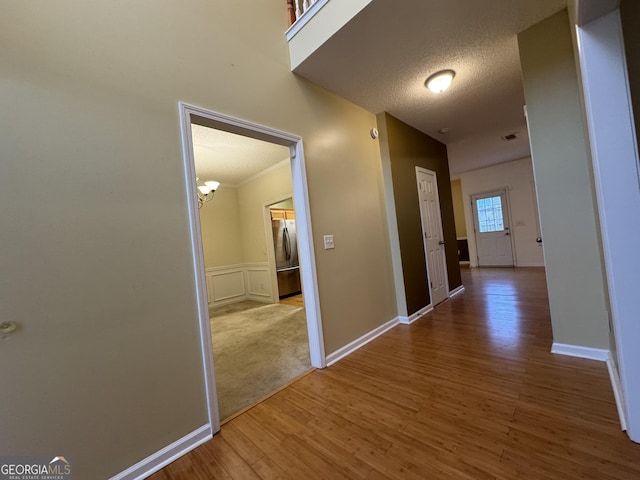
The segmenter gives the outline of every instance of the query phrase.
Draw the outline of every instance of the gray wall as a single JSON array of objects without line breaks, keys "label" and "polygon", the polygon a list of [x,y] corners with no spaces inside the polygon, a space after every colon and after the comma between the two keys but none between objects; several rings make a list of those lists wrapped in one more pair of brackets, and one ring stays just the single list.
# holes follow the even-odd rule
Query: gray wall
[{"label": "gray wall", "polygon": [[407,313],[411,315],[430,303],[430,289],[428,284],[415,168],[419,166],[436,172],[445,244],[448,277],[450,291],[461,285],[461,278],[457,252],[457,246],[451,187],[446,148],[444,144],[413,128],[387,113],[380,113],[377,118],[380,133],[381,151],[388,152],[393,188],[393,193],[402,267]]},{"label": "gray wall", "polygon": [[532,154],[544,248],[554,342],[607,349],[609,345],[604,273],[601,260],[602,256],[593,187],[592,165],[588,150],[578,87],[578,82],[568,16],[565,10],[539,23],[518,35],[519,46],[528,116]]}]

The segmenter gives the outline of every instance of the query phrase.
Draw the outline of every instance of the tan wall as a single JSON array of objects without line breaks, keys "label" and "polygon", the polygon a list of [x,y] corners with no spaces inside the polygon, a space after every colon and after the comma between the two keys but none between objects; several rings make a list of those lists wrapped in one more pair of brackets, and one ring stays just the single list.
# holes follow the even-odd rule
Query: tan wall
[{"label": "tan wall", "polygon": [[[375,116],[291,74],[283,32],[287,26],[284,4],[258,1],[249,9],[241,2],[178,2],[163,0],[127,2],[33,1],[7,3],[0,18],[0,105],[0,205],[1,243],[3,247],[0,299],[4,316],[22,323],[24,329],[2,344],[2,354],[11,359],[12,368],[0,371],[0,405],[10,415],[0,415],[0,450],[6,455],[51,452],[72,456],[77,478],[107,478],[207,423],[177,105],[180,100],[301,135],[304,141],[326,352],[332,352],[396,316],[383,198],[379,147],[367,134],[375,124]],[[327,251],[320,249],[322,234],[334,233],[337,248]]]},{"label": "tan wall", "polygon": [[241,226],[238,201],[238,192],[236,188],[221,185],[215,193],[213,200],[207,203],[199,210],[205,266],[207,268],[219,267],[244,263]]},{"label": "tan wall", "polygon": [[279,209],[293,209],[294,207],[294,203],[292,198],[291,198],[284,201],[270,205],[270,208]]},{"label": "tan wall", "polygon": [[464,208],[462,190],[461,179],[451,180],[451,190],[454,214],[456,236],[459,238],[467,237],[467,231],[465,221]]},{"label": "tan wall", "polygon": [[241,235],[244,263],[267,262],[267,245],[264,215],[264,206],[292,195],[292,178],[290,165],[286,164],[238,187],[238,196],[239,214],[241,225]]},{"label": "tan wall", "polygon": [[532,154],[543,239],[552,323],[555,342],[598,348],[609,348],[604,279],[593,189],[591,161],[588,154],[582,112],[578,94],[578,83],[568,16],[566,10],[541,22],[518,35],[519,46],[528,116]]},{"label": "tan wall", "polygon": [[[292,180],[290,164],[286,164],[274,170],[270,170],[254,179],[235,187],[222,186],[216,191],[214,199],[199,210],[200,215],[205,265],[208,268],[246,263],[267,262],[267,244],[264,217],[264,206],[292,195]],[[282,202],[292,206],[293,201]],[[288,153],[287,149],[283,147],[284,153]]]}]

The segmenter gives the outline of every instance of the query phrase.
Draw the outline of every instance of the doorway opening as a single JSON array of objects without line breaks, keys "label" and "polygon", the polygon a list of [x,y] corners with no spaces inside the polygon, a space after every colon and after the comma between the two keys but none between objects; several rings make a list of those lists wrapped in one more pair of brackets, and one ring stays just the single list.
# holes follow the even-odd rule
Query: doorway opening
[{"label": "doorway opening", "polygon": [[[234,314],[243,301],[252,301],[257,303],[238,309],[246,312],[230,322],[233,327],[241,327],[247,311],[252,311],[252,315],[263,307],[278,307],[277,289],[272,287],[267,261],[262,265],[252,257],[245,258],[242,264],[226,265],[222,269],[206,268],[199,206],[203,209],[208,208],[218,200],[224,200],[225,181],[218,178],[198,178],[192,129],[203,128],[243,137],[249,140],[258,140],[272,145],[288,147],[283,150],[288,158],[266,169],[271,174],[277,169],[287,169],[290,184],[288,196],[295,200],[295,211],[297,222],[297,241],[300,269],[305,298],[304,305],[298,309],[302,314],[302,333],[308,340],[305,346],[307,350],[308,366],[322,368],[326,365],[323,344],[317,285],[302,142],[300,137],[242,120],[186,104],[179,103],[182,134],[185,175],[189,209],[192,251],[198,306],[205,379],[212,433],[219,431],[221,419],[229,416],[230,410],[221,411],[220,392],[216,385],[214,366],[218,361],[216,349],[212,347],[212,326],[216,316],[210,321],[210,305],[218,302],[223,313]],[[250,250],[253,246],[255,252],[269,253],[264,228],[255,228],[255,222],[246,231],[246,237],[237,240]],[[208,181],[222,182],[220,186],[213,194],[213,199],[204,203],[198,200],[197,185]],[[245,354],[231,367],[232,377],[249,365]],[[259,195],[260,186],[256,182],[247,194],[259,197],[258,202],[264,202],[264,196]],[[264,210],[264,203],[257,207],[258,219],[262,226],[260,209]],[[259,342],[264,339],[264,335],[254,333],[253,337]],[[224,279],[216,283],[215,273],[221,273]],[[255,402],[268,395],[260,394]],[[279,367],[273,364],[269,372]],[[269,316],[274,312],[267,312],[262,317]],[[256,386],[247,381],[250,389]],[[265,175],[264,171],[253,176]],[[240,294],[240,288],[244,288],[244,294]],[[238,339],[232,334],[232,340]]]},{"label": "doorway opening", "polygon": [[267,227],[271,234],[268,244],[273,246],[272,269],[275,273],[275,279],[273,283],[277,291],[276,295],[281,303],[287,303],[303,305],[299,265],[300,267],[297,242],[297,226],[293,198],[289,198],[268,206]]}]

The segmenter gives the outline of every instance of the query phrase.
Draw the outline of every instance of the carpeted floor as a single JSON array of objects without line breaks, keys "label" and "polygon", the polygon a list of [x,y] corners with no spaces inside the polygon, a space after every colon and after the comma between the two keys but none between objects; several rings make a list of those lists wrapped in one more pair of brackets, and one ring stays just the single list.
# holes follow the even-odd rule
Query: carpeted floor
[{"label": "carpeted floor", "polygon": [[303,308],[280,304],[266,304],[250,301],[244,301],[220,307],[210,311],[216,382],[221,419],[226,418],[257,401],[307,371],[311,369],[305,313]]}]

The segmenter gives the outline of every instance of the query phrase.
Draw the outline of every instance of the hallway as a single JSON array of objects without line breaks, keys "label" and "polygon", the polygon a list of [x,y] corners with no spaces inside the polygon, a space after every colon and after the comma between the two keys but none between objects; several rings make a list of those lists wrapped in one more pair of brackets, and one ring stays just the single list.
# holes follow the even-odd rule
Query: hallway
[{"label": "hallway", "polygon": [[464,292],[439,305],[435,310],[409,326],[399,325],[331,367],[310,373],[269,399],[224,425],[220,433],[212,440],[150,477],[155,480],[221,478],[246,479],[270,478],[451,479],[567,479],[640,479],[640,445],[632,443],[619,427],[616,407],[605,363],[550,354],[552,339],[544,271],[540,268],[521,269],[463,269]]}]

